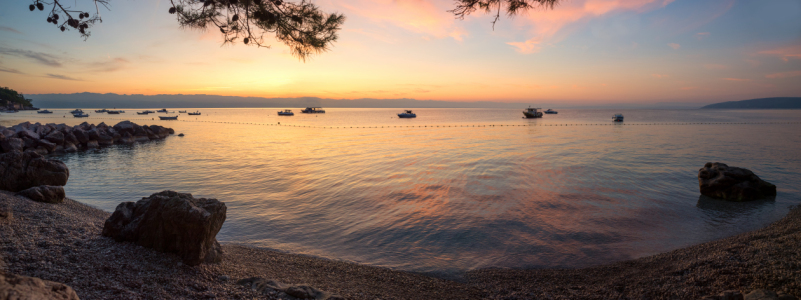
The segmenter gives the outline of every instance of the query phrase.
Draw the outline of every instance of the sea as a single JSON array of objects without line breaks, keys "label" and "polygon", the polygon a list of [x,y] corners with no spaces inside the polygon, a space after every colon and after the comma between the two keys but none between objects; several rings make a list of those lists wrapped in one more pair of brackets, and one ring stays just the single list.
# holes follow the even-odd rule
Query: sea
[{"label": "sea", "polygon": [[[294,116],[277,116],[278,108],[174,108],[167,115],[180,115],[177,121],[161,121],[157,116],[166,114],[136,115],[133,109],[117,116],[88,111],[89,118],[73,118],[66,109],[55,109],[51,116],[29,111],[0,115],[0,125],[8,126],[27,121],[74,125],[84,122],[113,125],[124,120],[173,128],[177,134],[162,140],[132,145],[118,145],[76,153],[51,156],[65,162],[71,172],[66,191],[68,197],[111,213],[120,202],[137,200],[167,189],[225,202],[228,217],[217,237],[218,241],[414,272],[451,275],[482,268],[582,268],[652,255],[761,228],[785,216],[790,208],[801,203],[801,110],[641,110],[561,109],[540,119],[523,119],[522,109],[413,109],[418,118],[398,119],[401,109],[367,108],[327,108],[325,114],[301,114],[297,108]],[[700,196],[697,173],[706,162],[720,162],[752,170],[763,179],[777,185],[777,198],[741,203],[728,202]],[[611,122],[615,112],[626,116],[623,123]],[[201,116],[178,114],[178,110],[199,111]]]}]

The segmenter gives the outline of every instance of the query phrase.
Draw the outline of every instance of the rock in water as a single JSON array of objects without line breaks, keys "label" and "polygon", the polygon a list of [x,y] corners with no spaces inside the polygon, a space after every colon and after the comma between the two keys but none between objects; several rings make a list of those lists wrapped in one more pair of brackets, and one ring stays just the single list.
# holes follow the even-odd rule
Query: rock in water
[{"label": "rock in water", "polygon": [[65,197],[65,192],[63,186],[50,186],[44,185],[26,189],[17,193],[18,196],[22,196],[38,202],[53,203],[62,203]]},{"label": "rock in water", "polygon": [[701,194],[709,197],[734,201],[747,201],[772,197],[776,197],[776,186],[761,179],[751,171],[743,168],[731,167],[723,163],[714,163],[708,162],[699,171],[698,177]]},{"label": "rock in water", "polygon": [[55,299],[78,300],[79,298],[74,290],[70,287],[61,283],[42,280],[38,278],[9,274],[0,273],[0,299]]},{"label": "rock in water", "polygon": [[69,176],[69,171],[64,163],[57,160],[47,159],[36,153],[31,151],[22,152],[16,151],[0,154],[0,189],[15,192],[21,191],[32,187],[44,185],[63,186],[67,183]]},{"label": "rock in water", "polygon": [[226,216],[226,208],[225,204],[215,199],[195,198],[189,193],[179,193],[172,191],[163,191],[144,198],[136,202],[123,202],[116,207],[115,211],[105,222],[102,235],[114,238],[117,241],[129,241],[145,247],[153,248],[161,252],[176,253],[188,265],[196,265],[203,263],[220,262],[222,254],[222,250],[216,239],[216,235],[224,223]]}]

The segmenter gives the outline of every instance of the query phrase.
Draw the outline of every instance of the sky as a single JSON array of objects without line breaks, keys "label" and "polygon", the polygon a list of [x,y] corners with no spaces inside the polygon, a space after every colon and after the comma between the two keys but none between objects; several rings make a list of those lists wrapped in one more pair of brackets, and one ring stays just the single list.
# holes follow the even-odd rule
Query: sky
[{"label": "sky", "polygon": [[[169,11],[169,0],[111,0],[109,10],[99,7],[103,23],[93,26],[91,37],[84,41],[77,31],[62,32],[46,21],[47,11],[28,11],[29,0],[0,1],[0,84],[26,94],[68,93],[169,94],[202,94],[261,97],[316,97],[338,99],[390,99],[407,98],[425,100],[584,104],[591,105],[610,103],[708,103],[766,97],[801,96],[801,0],[742,1],[728,0],[564,0],[552,9],[538,8],[512,18],[504,17],[492,29],[493,16],[477,12],[461,21],[448,12],[455,4],[448,0],[314,0],[324,11],[343,13],[347,18],[331,51],[300,61],[282,44],[268,37],[269,49],[236,44],[223,46],[218,29],[201,30],[181,29]],[[92,0],[65,0],[74,8],[95,12]]]}]

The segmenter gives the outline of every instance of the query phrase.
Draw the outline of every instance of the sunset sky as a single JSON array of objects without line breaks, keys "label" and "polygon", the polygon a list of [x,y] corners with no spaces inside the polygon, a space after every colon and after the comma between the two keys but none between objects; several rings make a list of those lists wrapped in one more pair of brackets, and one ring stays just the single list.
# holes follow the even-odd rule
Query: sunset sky
[{"label": "sunset sky", "polygon": [[[382,99],[409,98],[424,100],[526,102],[535,101],[571,104],[677,102],[707,103],[765,97],[801,96],[801,0],[744,1],[724,0],[566,0],[551,10],[537,9],[513,18],[502,18],[492,30],[492,16],[479,13],[460,21],[447,12],[455,4],[448,0],[316,0],[323,11],[343,13],[347,18],[334,48],[303,63],[289,54],[287,48],[270,38],[272,48],[266,50],[239,44],[220,47],[223,39],[216,29],[204,31],[180,29],[167,0],[111,0],[110,10],[99,8],[104,22],[93,27],[90,39],[84,41],[75,30],[62,33],[46,21],[47,11],[28,11],[29,0],[0,1],[0,84],[27,94],[88,92],[130,94],[204,94],[269,97],[373,98]],[[94,13],[94,4],[88,0],[64,2]]]}]

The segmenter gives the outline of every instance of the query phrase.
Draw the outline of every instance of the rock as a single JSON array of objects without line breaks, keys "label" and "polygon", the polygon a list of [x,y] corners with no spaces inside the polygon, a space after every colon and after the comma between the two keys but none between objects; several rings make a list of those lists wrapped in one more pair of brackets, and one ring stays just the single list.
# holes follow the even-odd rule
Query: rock
[{"label": "rock", "polygon": [[3,205],[0,205],[0,221],[12,221],[13,219],[13,210],[5,204],[1,204]]},{"label": "rock", "polygon": [[702,300],[744,300],[743,295],[743,294],[736,290],[727,290],[717,295],[703,297]]},{"label": "rock", "polygon": [[226,208],[225,204],[215,199],[195,198],[189,193],[179,193],[172,191],[163,191],[144,198],[136,202],[123,202],[116,207],[115,211],[105,222],[102,235],[114,238],[117,241],[129,241],[145,247],[153,248],[161,252],[176,253],[188,265],[197,265],[201,263],[219,262],[223,251],[216,239],[216,235],[224,223],[226,216]]},{"label": "rock", "polygon": [[219,280],[225,282],[230,280],[230,276],[226,275],[221,275],[220,277],[219,275]]},{"label": "rock", "polygon": [[88,142],[89,141],[89,137],[84,130],[80,129],[81,128],[77,128],[72,131],[73,135],[75,136],[79,143],[83,144]]},{"label": "rock", "polygon": [[101,134],[103,135],[99,135],[98,144],[106,146],[113,145],[114,143],[113,137],[105,134]]},{"label": "rock", "polygon": [[123,133],[128,133],[132,136],[136,133],[136,129],[140,126],[130,121],[122,121],[113,126],[114,130],[118,132],[123,135],[125,134]]},{"label": "rock", "polygon": [[238,281],[237,284],[243,285],[263,294],[271,294],[276,292],[283,293],[296,298],[301,299],[330,300],[334,300],[345,299],[340,296],[329,293],[307,285],[291,285],[278,282],[274,280],[269,280],[256,277],[244,279]]},{"label": "rock", "polygon": [[53,203],[62,203],[65,197],[65,192],[63,186],[50,186],[44,185],[26,189],[19,192],[16,195],[25,197],[38,202]]},{"label": "rock", "polygon": [[176,136],[182,137],[185,135],[182,133],[181,133]]},{"label": "rock", "polygon": [[49,152],[45,147],[39,146],[38,147],[34,149],[26,150],[27,151],[32,151],[40,155],[40,156],[44,156],[50,153]]},{"label": "rock", "polygon": [[69,171],[64,163],[57,160],[47,159],[35,153],[14,151],[2,154],[0,154],[0,189],[15,192],[42,185],[54,185],[61,186],[66,185],[69,177]]},{"label": "rock", "polygon": [[2,151],[5,152],[19,151],[19,152],[23,151],[24,147],[24,143],[22,139],[18,138],[6,138],[4,141],[0,142],[0,148],[2,148]]},{"label": "rock", "polygon": [[22,138],[29,138],[35,140],[36,140],[40,139],[39,135],[33,131],[31,130],[25,129],[18,132],[17,133],[17,137]]},{"label": "rock", "polygon": [[781,300],[798,300],[798,298],[792,295],[787,294],[782,292],[778,292],[777,294],[778,298],[776,299]]},{"label": "rock", "polygon": [[78,150],[77,146],[74,145],[74,144],[67,142],[69,143],[65,143],[64,148],[64,152],[68,153],[77,152]]},{"label": "rock", "polygon": [[709,197],[734,201],[747,201],[772,197],[776,197],[776,186],[761,179],[751,171],[743,168],[734,167],[730,167],[722,163],[714,163],[708,162],[699,171],[698,177],[701,194]]},{"label": "rock", "polygon": [[65,136],[62,132],[54,130],[47,134],[44,139],[51,142],[55,144],[63,144],[65,140]]},{"label": "rock", "polygon": [[45,139],[42,139],[38,141],[38,147],[42,147],[46,149],[48,153],[49,152],[54,152],[56,148],[57,144],[56,144]]},{"label": "rock", "polygon": [[123,144],[131,144],[135,143],[134,137],[129,133],[127,132],[126,131],[118,141]]},{"label": "rock", "polygon": [[38,140],[29,138],[27,137],[23,137],[25,138],[22,138],[25,150],[26,149],[35,149],[38,145]]},{"label": "rock", "polygon": [[98,141],[94,140],[91,140],[86,143],[86,148],[89,149],[94,149],[99,148],[99,144]]},{"label": "rock", "polygon": [[0,299],[55,299],[78,300],[79,298],[74,290],[70,287],[64,284],[55,282],[42,280],[38,278],[10,274],[0,273]]},{"label": "rock", "polygon": [[64,141],[65,145],[67,143],[78,144],[80,143],[76,137],[72,132],[67,132],[69,133],[64,134]]},{"label": "rock", "polygon": [[768,290],[760,289],[756,289],[758,290],[754,290],[749,293],[745,295],[744,299],[747,300],[777,300],[778,296],[775,292]]}]

